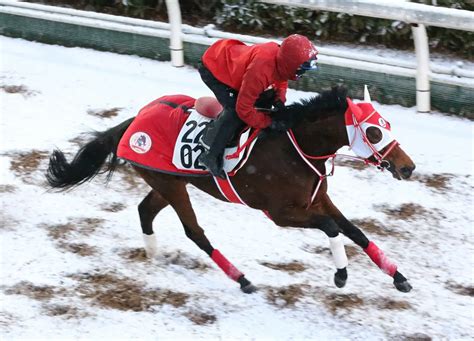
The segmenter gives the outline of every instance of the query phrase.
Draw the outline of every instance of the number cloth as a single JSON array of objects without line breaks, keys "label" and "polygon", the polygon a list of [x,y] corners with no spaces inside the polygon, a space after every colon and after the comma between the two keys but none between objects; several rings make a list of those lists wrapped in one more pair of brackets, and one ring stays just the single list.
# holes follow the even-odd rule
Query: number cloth
[{"label": "number cloth", "polygon": [[[183,125],[190,114],[189,108],[193,107],[195,102],[194,98],[184,95],[174,95],[170,96],[163,96],[150,103],[141,109],[135,119],[128,128],[122,137],[118,145],[117,156],[131,163],[142,167],[173,174],[189,174],[189,171],[180,170],[172,162],[175,143]],[[209,174],[204,170],[197,170],[192,173],[199,174]]]},{"label": "number cloth", "polygon": [[[204,129],[211,119],[203,116],[194,109],[195,99],[186,95],[162,96],[142,109],[123,135],[119,143],[117,153],[118,157],[138,166],[170,174],[203,175],[209,174],[205,167],[198,162],[199,157],[205,148],[198,144]],[[248,158],[256,140],[246,143],[250,134],[250,130],[246,130],[239,138],[239,146],[247,145],[247,148],[230,147],[225,150],[224,156],[233,155],[230,159],[224,158],[224,169],[231,177],[244,165]]]}]

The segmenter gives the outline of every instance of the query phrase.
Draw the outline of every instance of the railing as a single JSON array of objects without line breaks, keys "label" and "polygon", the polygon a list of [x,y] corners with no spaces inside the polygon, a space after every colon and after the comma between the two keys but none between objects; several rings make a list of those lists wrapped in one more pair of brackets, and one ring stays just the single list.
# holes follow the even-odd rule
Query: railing
[{"label": "railing", "polygon": [[[57,7],[26,3],[0,0],[0,12],[12,15],[40,19],[81,26],[85,26],[119,32],[123,32],[164,39],[170,39],[171,55],[173,65],[178,66],[182,65],[182,59],[173,60],[173,51],[182,52],[182,46],[173,41],[172,24],[143,20]],[[417,73],[416,69],[417,63],[403,59],[388,58],[350,51],[343,51],[333,48],[321,47],[319,60],[321,64],[361,70],[368,70],[385,74],[405,77],[416,78]],[[228,33],[217,30],[211,24],[203,28],[198,28],[187,25],[183,25],[179,22],[182,33],[178,36],[183,42],[198,44],[202,46],[210,45],[218,39],[227,38],[238,39],[248,43],[260,43],[269,41],[269,39]],[[465,69],[459,64],[448,66],[431,63],[430,80],[451,86],[459,86],[465,89],[474,89],[474,71]],[[176,32],[173,37],[177,37]]]},{"label": "railing", "polygon": [[280,0],[260,0],[263,2],[280,5],[303,7],[315,10],[320,10],[337,12],[341,12],[349,14],[403,21],[412,24],[412,30],[417,60],[416,88],[417,94],[417,106],[418,112],[428,112],[431,110],[430,101],[430,70],[428,38],[426,32],[425,25],[470,31],[474,31],[474,13],[470,11],[430,6],[422,4],[381,0],[294,0],[290,1]]}]

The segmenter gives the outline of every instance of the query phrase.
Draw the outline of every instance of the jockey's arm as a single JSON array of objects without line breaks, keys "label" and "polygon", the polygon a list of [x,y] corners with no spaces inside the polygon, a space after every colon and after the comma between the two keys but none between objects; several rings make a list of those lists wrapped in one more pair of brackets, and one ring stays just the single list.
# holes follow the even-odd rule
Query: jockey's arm
[{"label": "jockey's arm", "polygon": [[244,76],[237,100],[236,106],[236,110],[239,117],[241,119],[250,126],[256,128],[265,128],[269,126],[271,122],[271,118],[266,114],[255,109],[254,105],[261,93],[265,91],[271,83],[266,75],[269,73],[262,70],[265,66],[258,62],[254,61],[250,63]]}]

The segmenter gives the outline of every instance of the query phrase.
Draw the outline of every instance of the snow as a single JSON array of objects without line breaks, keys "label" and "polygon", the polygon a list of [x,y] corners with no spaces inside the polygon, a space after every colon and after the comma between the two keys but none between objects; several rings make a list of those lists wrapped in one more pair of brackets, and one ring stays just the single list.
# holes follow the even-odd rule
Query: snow
[{"label": "snow", "polygon": [[[70,140],[85,132],[107,129],[134,115],[144,105],[161,95],[181,93],[196,97],[210,94],[193,68],[174,68],[168,63],[78,48],[66,48],[0,37],[1,73],[0,83],[1,133],[0,147],[1,241],[0,329],[2,339],[38,338],[47,339],[275,339],[357,339],[372,340],[428,336],[434,339],[472,339],[474,326],[472,293],[473,281],[473,122],[440,114],[417,114],[416,109],[375,103],[380,113],[391,122],[394,134],[417,165],[415,177],[447,176],[447,188],[437,190],[420,181],[397,181],[373,168],[361,170],[339,166],[330,182],[330,194],[334,202],[349,219],[376,219],[393,234],[367,233],[399,266],[414,288],[408,295],[396,291],[390,280],[361,251],[349,259],[349,279],[345,288],[337,289],[332,282],[334,266],[327,250],[329,242],[321,231],[277,227],[259,211],[218,201],[192,187],[188,189],[197,216],[211,242],[262,290],[246,296],[184,234],[178,218],[170,208],[164,209],[155,220],[154,226],[158,243],[158,258],[150,261],[126,260],[122,254],[144,248],[136,206],[148,192],[148,187],[136,177],[137,183],[133,186],[118,172],[105,188],[101,177],[72,191],[58,194],[48,191],[43,179],[48,160],[43,159],[39,167],[20,169],[13,167],[23,154],[36,150],[50,153],[55,147],[64,150],[70,158],[79,146]],[[112,274],[149,290],[170,290],[189,294],[188,302],[180,306],[156,304],[142,311],[120,310],[98,304],[92,297],[84,297],[82,282],[76,277],[82,273]],[[290,285],[302,286],[303,296],[294,305],[284,306],[279,299],[276,305],[267,297],[272,291]],[[54,287],[55,293],[48,299],[31,298],[28,294],[11,294],[21,281]],[[296,261],[306,266],[306,271],[291,274],[263,266],[261,262],[282,263]],[[418,214],[402,219],[390,216],[385,208],[397,209],[404,204],[415,205]],[[87,257],[65,250],[61,243],[83,243],[96,251]],[[195,312],[215,315],[215,322],[196,324],[187,316]],[[87,112],[121,107],[116,117],[102,119]],[[71,307],[77,312],[53,315],[47,310],[56,305]],[[289,90],[289,100],[294,101],[314,94]],[[24,86],[24,93],[7,93],[6,86]],[[345,307],[330,305],[336,299],[357,302]],[[111,213],[103,208],[112,204],[124,204],[123,209]],[[190,265],[193,261],[208,265],[204,271]],[[95,229],[85,218],[100,219]],[[70,231],[58,224],[81,225]],[[452,287],[469,289],[470,294],[461,294]],[[169,261],[179,253],[184,262]],[[51,233],[64,228],[56,240]],[[353,247],[352,242],[345,237],[346,247]]]}]

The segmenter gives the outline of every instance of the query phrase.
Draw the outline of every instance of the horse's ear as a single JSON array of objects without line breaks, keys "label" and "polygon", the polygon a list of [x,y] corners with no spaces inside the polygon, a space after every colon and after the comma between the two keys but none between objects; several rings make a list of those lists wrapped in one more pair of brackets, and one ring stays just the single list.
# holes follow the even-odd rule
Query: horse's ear
[{"label": "horse's ear", "polygon": [[362,113],[361,109],[354,103],[353,102],[348,96],[346,99],[350,110],[353,115],[359,120],[360,116],[361,118]]},{"label": "horse's ear", "polygon": [[369,103],[371,103],[371,100],[367,85],[364,85],[364,102]]}]

